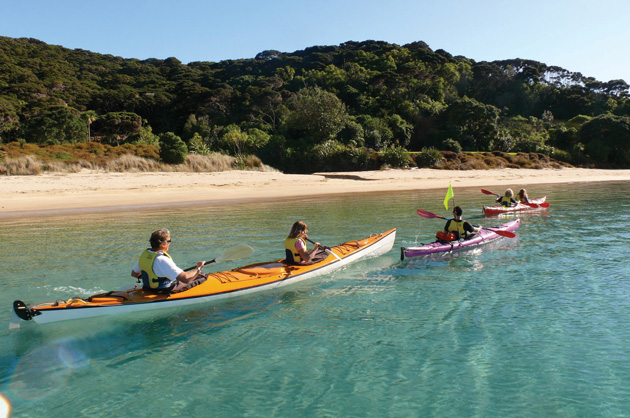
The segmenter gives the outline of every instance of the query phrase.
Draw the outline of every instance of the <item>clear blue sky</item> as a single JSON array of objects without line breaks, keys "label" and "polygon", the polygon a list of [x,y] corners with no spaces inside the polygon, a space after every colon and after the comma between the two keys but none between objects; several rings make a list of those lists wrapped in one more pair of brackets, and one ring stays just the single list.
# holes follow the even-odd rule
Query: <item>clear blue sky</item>
[{"label": "clear blue sky", "polygon": [[557,66],[603,81],[622,79],[630,84],[630,24],[630,0],[534,0],[520,1],[498,0],[311,0],[221,0],[110,0],[106,1],[74,0],[0,0],[0,36],[35,38],[50,44],[137,59],[177,57],[182,62],[252,58],[263,50],[294,51],[317,45],[336,45],[348,41],[378,40],[400,45],[423,40],[434,50],[439,49],[479,61],[489,61],[516,58],[530,59]]}]

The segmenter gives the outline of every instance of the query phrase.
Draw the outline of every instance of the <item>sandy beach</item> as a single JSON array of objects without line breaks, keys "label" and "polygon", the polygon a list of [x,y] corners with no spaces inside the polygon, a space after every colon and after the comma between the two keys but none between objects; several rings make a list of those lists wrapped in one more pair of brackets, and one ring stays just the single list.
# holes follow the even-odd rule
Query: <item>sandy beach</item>
[{"label": "sandy beach", "polygon": [[114,210],[121,207],[166,206],[224,201],[269,200],[308,196],[391,191],[401,191],[446,188],[450,181],[454,187],[486,187],[497,186],[526,187],[533,184],[622,181],[630,181],[630,170],[611,170],[568,168],[555,169],[509,169],[454,171],[428,169],[388,170],[360,172],[319,173],[307,175],[283,174],[279,172],[234,171],[207,173],[125,173],[91,172],[0,177],[0,217],[38,216],[47,214]]}]

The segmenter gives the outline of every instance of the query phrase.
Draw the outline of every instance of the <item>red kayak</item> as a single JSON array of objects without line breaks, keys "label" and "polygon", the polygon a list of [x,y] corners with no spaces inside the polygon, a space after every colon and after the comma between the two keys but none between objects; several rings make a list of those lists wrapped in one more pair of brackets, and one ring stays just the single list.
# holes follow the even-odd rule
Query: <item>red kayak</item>
[{"label": "red kayak", "polygon": [[529,204],[518,203],[514,206],[508,207],[500,206],[483,207],[483,213],[488,216],[496,215],[513,213],[514,212],[529,211],[533,211],[547,208],[551,205],[545,202],[546,196],[538,199],[531,199]]}]

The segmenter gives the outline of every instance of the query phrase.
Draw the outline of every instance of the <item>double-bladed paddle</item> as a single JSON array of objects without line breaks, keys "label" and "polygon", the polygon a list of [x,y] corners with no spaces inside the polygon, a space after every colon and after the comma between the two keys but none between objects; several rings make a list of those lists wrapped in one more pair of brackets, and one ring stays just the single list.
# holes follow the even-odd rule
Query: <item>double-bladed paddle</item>
[{"label": "double-bladed paddle", "polygon": [[484,189],[481,189],[481,192],[488,195],[495,195],[497,197],[501,197],[501,195],[495,193]]},{"label": "double-bladed paddle", "polygon": [[[226,251],[220,256],[213,259],[209,261],[204,261],[204,266],[215,262],[236,260],[242,258],[250,256],[254,253],[254,249],[250,246],[245,244],[241,244],[231,248]],[[198,267],[196,265],[191,267],[184,269],[184,271],[189,271]]]},{"label": "double-bladed paddle", "polygon": [[[494,229],[481,226],[481,228],[495,233],[498,235],[503,236],[509,238],[513,238],[517,235],[513,232]],[[418,208],[417,212],[420,216],[431,219],[432,218],[437,218],[445,220],[451,220],[448,218],[446,218],[424,210]]]},{"label": "double-bladed paddle", "polygon": [[[315,245],[317,243],[313,241],[307,237],[305,239],[309,242]],[[330,250],[330,247],[320,245],[321,247],[325,249]]]},{"label": "double-bladed paddle", "polygon": [[[340,257],[338,256],[333,252],[332,252],[330,247],[326,246],[322,246],[320,245],[325,251],[326,252],[333,255],[333,256],[339,260],[340,260]],[[317,243],[306,237],[305,239],[309,242],[315,245]]]},{"label": "double-bladed paddle", "polygon": [[[522,204],[527,205],[533,208],[538,208],[539,206],[544,208],[548,208],[551,204],[544,202],[540,204],[519,202]],[[498,198],[502,196],[500,195],[495,193],[481,188],[481,192],[488,195],[493,195],[498,197]]]}]

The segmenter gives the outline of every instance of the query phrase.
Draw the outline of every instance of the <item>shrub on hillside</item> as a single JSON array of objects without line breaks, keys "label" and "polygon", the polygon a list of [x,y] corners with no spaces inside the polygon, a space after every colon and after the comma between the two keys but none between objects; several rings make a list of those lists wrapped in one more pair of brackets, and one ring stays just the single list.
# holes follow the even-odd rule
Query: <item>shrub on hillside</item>
[{"label": "shrub on hillside", "polygon": [[178,136],[170,132],[168,132],[160,135],[160,149],[159,154],[162,161],[168,164],[183,164],[186,160],[188,149],[183,140]]},{"label": "shrub on hillside", "polygon": [[344,144],[336,140],[330,140],[323,143],[316,145],[309,154],[309,166],[307,171],[313,172],[316,171],[345,171],[366,170],[370,168],[370,156],[368,150],[362,147],[358,148]]},{"label": "shrub on hillside", "polygon": [[393,168],[407,168],[412,162],[409,152],[403,147],[399,146],[388,147],[383,150],[382,155],[384,163]]},{"label": "shrub on hillside", "polygon": [[564,162],[569,162],[573,159],[572,158],[570,153],[564,150],[559,149],[554,147],[552,150],[551,155],[550,153],[551,158]]},{"label": "shrub on hillside", "polygon": [[240,169],[259,169],[263,167],[263,164],[259,157],[252,155],[245,156],[241,156],[236,158],[232,167]]},{"label": "shrub on hillside", "polygon": [[362,147],[356,148],[350,147],[345,150],[345,156],[348,160],[353,170],[366,170],[370,169],[370,155],[367,149]]},{"label": "shrub on hillside", "polygon": [[444,159],[444,154],[440,151],[432,147],[428,148],[423,148],[416,156],[415,160],[418,167],[433,167]]},{"label": "shrub on hillside", "polygon": [[457,154],[461,154],[462,152],[462,147],[460,143],[451,138],[448,138],[443,141],[442,142],[442,149],[444,150],[453,152]]},{"label": "shrub on hillside", "polygon": [[346,146],[337,140],[329,140],[319,144],[315,145],[312,150],[311,171],[336,171],[341,169],[340,166],[342,165],[343,155],[346,149]]}]

